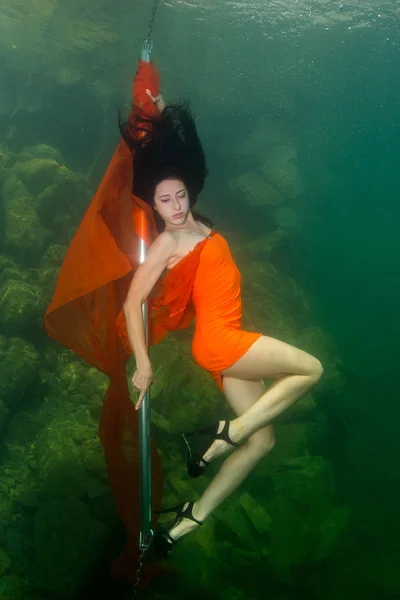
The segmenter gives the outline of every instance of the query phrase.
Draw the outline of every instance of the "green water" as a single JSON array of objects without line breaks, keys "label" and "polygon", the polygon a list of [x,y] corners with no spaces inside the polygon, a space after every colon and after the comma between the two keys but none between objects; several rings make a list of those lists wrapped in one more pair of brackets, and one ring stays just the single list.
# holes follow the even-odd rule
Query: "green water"
[{"label": "green water", "polygon": [[[296,600],[383,600],[400,597],[399,470],[397,364],[400,323],[397,310],[400,285],[399,218],[400,111],[399,48],[399,11],[396,3],[320,1],[189,2],[161,1],[154,25],[154,54],[166,101],[189,99],[196,116],[211,173],[197,206],[227,238],[242,274],[246,325],[314,353],[325,365],[324,381],[276,422],[277,446],[197,532],[180,541],[169,560],[177,573],[154,581],[139,594],[144,598],[198,598]],[[109,488],[97,428],[107,379],[46,337],[41,324],[62,259],[118,142],[117,109],[129,105],[130,87],[153,2],[120,1],[0,0],[0,599],[9,600],[132,598],[132,590],[110,579],[107,563],[120,551],[124,536]],[[165,341],[153,354],[159,381],[153,392],[154,425],[165,470],[165,505],[198,497],[208,482],[187,480],[178,439],[188,422],[194,427],[231,414],[213,382],[190,361],[190,334]]]}]

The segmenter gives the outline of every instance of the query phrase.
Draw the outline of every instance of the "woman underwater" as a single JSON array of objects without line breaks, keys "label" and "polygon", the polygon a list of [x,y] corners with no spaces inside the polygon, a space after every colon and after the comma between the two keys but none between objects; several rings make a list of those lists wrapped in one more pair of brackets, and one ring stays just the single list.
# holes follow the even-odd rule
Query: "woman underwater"
[{"label": "woman underwater", "polygon": [[[205,158],[192,115],[185,104],[165,105],[161,96],[153,97],[148,89],[148,94],[159,109],[159,117],[150,122],[145,135],[140,137],[133,124],[121,125],[121,132],[125,140],[134,151],[134,173],[133,192],[153,208],[158,229],[160,233],[150,247],[146,259],[135,271],[123,308],[128,336],[136,358],[136,369],[131,380],[139,393],[136,409],[140,408],[145,392],[155,379],[146,346],[141,307],[164,272],[166,281],[178,280],[183,266],[185,272],[193,265],[191,297],[196,316],[192,350],[195,361],[212,375],[238,418],[222,421],[196,432],[184,436],[189,448],[188,473],[195,478],[203,473],[210,462],[235,448],[199,499],[164,511],[177,512],[175,521],[170,529],[158,531],[155,536],[155,549],[165,557],[178,539],[196,528],[237,488],[256,465],[274,446],[273,420],[311,390],[320,380],[323,370],[320,362],[309,354],[288,344],[259,333],[242,331],[240,323],[242,314],[240,291],[240,275],[224,238],[214,230],[210,220],[192,211],[207,175]],[[205,442],[197,453],[192,452],[188,439],[192,435]],[[266,390],[262,379],[274,379],[274,383]]]}]

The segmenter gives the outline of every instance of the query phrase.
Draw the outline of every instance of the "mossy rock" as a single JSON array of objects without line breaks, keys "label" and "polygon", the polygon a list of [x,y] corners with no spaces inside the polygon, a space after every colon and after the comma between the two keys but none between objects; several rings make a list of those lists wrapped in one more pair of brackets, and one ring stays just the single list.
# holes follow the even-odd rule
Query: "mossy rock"
[{"label": "mossy rock", "polygon": [[[88,369],[82,362],[75,360],[69,361],[61,361],[57,369],[57,374],[60,384],[60,391],[66,391],[70,394],[78,392],[79,388],[85,381],[88,375]],[[96,389],[94,383],[90,386],[92,394]]]},{"label": "mossy rock", "polygon": [[284,206],[276,208],[273,212],[276,224],[284,230],[299,229],[301,226],[301,220],[299,216],[293,208]]},{"label": "mossy rock", "polygon": [[305,456],[302,469],[278,471],[272,476],[274,495],[279,501],[279,497],[285,496],[295,501],[299,509],[309,513],[311,506],[315,505],[312,512],[317,520],[321,517],[325,518],[329,513],[334,496],[335,490],[335,480],[333,470],[331,464],[322,457]]},{"label": "mossy rock", "polygon": [[97,435],[95,438],[85,440],[81,447],[82,460],[85,467],[88,472],[94,475],[98,475],[105,476],[107,472],[103,448]]},{"label": "mossy rock", "polygon": [[80,81],[82,77],[82,73],[78,69],[70,68],[63,68],[55,71],[55,77],[57,81],[63,85],[76,85]]},{"label": "mossy rock", "polygon": [[271,529],[271,523],[272,521],[270,516],[262,505],[253,497],[248,492],[243,492],[239,499],[240,504],[243,511],[256,531],[260,533],[268,533]]},{"label": "mossy rock", "polygon": [[307,394],[277,418],[276,422],[283,423],[306,423],[313,422],[317,418],[318,410],[316,402],[311,394]]},{"label": "mossy rock", "polygon": [[280,192],[264,178],[255,172],[247,172],[229,180],[229,186],[232,191],[238,191],[243,197],[246,203],[254,207],[265,206],[274,207],[280,205],[284,199]]},{"label": "mossy rock", "polygon": [[10,335],[42,329],[43,317],[47,306],[46,301],[39,288],[33,285],[22,281],[14,280],[9,280],[0,287],[0,326],[4,332]]},{"label": "mossy rock", "polygon": [[41,266],[42,269],[51,268],[53,267],[60,268],[64,258],[67,250],[67,246],[56,243],[52,243],[47,248],[43,255]]},{"label": "mossy rock", "polygon": [[21,180],[14,172],[9,172],[2,186],[4,204],[6,205],[13,202],[17,198],[23,198],[29,201],[29,202],[32,207],[34,203],[30,193],[27,187]]},{"label": "mossy rock", "polygon": [[297,164],[297,151],[293,145],[287,145],[279,148],[277,152],[272,155],[267,156],[262,162],[261,169],[262,174],[266,179],[272,185],[282,194],[286,201],[296,199],[304,193],[304,182]]},{"label": "mossy rock", "polygon": [[60,167],[56,160],[49,158],[40,158],[36,157],[16,163],[13,169],[15,173],[23,182],[31,193],[35,195],[39,193],[50,185],[54,179]]},{"label": "mossy rock", "polygon": [[315,546],[312,558],[312,562],[318,562],[327,558],[333,551],[336,547],[339,540],[347,526],[350,516],[350,509],[344,505],[339,507],[333,507],[327,518],[320,524],[321,535]]},{"label": "mossy rock", "polygon": [[9,423],[6,438],[7,444],[11,444],[15,445],[20,444],[27,444],[36,438],[38,431],[42,425],[41,421],[36,410],[19,410],[12,418]]},{"label": "mossy rock", "polygon": [[0,547],[0,578],[2,577],[10,570],[11,566],[11,561],[4,549]]},{"label": "mossy rock", "polygon": [[88,480],[88,475],[82,464],[73,458],[55,459],[51,465],[40,487],[40,493],[41,497],[67,497],[83,499],[87,496]]},{"label": "mossy rock", "polygon": [[38,144],[36,145],[25,149],[18,155],[18,161],[29,160],[35,158],[52,160],[56,162],[61,166],[64,162],[63,158],[60,152],[56,149],[48,145],[44,144]]},{"label": "mossy rock", "polygon": [[[225,539],[232,541],[236,546],[238,542],[244,548],[253,548],[258,546],[259,542],[259,532],[255,529],[253,524],[247,513],[247,509],[243,509],[239,499],[232,500],[225,506],[221,507],[215,515],[218,522],[218,526],[223,534]],[[225,528],[221,528],[221,524],[225,524]]]},{"label": "mossy rock", "polygon": [[59,421],[51,423],[39,434],[37,441],[37,461],[39,469],[39,475],[43,483],[42,491],[46,493],[67,493],[73,495],[83,495],[86,487],[86,472],[81,462],[80,451],[70,436],[66,435],[66,422]]},{"label": "mossy rock", "polygon": [[9,414],[9,412],[7,408],[2,400],[0,400],[0,433],[2,433],[3,428],[7,422]]},{"label": "mossy rock", "polygon": [[69,217],[75,225],[78,217],[82,217],[86,207],[91,197],[91,193],[87,187],[85,180],[78,176],[64,165],[58,167],[52,182],[41,190],[37,197],[38,201],[38,214],[42,223],[46,226],[53,224],[61,224],[66,227],[65,219]]},{"label": "mossy rock", "polygon": [[241,254],[246,260],[246,262],[265,261],[267,257],[272,253],[287,236],[282,229],[277,229],[272,231],[263,236],[256,239],[249,243],[247,242],[238,248],[237,255]]},{"label": "mossy rock", "polygon": [[23,507],[31,509],[32,508],[36,508],[39,506],[40,502],[38,493],[32,489],[23,489],[19,494],[17,499],[19,504]]},{"label": "mossy rock", "polygon": [[308,425],[303,423],[290,423],[280,424],[282,423],[274,425],[276,441],[276,444],[269,458],[270,466],[277,466],[289,459],[305,455],[307,447],[307,433]]},{"label": "mossy rock", "polygon": [[18,577],[14,575],[6,575],[0,578],[0,596],[1,600],[23,600],[23,587],[22,583]]},{"label": "mossy rock", "polygon": [[40,356],[32,344],[22,338],[18,337],[7,338],[0,335],[0,398],[8,407],[14,411],[19,404],[23,403],[25,399],[31,392],[31,387],[36,380],[38,368],[40,363]]},{"label": "mossy rock", "polygon": [[14,260],[10,259],[12,258],[4,254],[0,254],[0,278],[4,280],[8,278],[6,274],[10,270],[18,269],[17,265]]},{"label": "mossy rock", "polygon": [[270,537],[271,545],[270,565],[276,572],[281,580],[290,583],[292,566],[298,566],[307,562],[321,539],[321,528],[332,513],[334,494],[334,481],[332,469],[329,463],[320,457],[309,457],[303,469],[288,471],[280,471],[272,476],[273,484],[273,491],[267,503],[267,509],[272,519],[271,533]]},{"label": "mossy rock", "polygon": [[0,182],[1,182],[6,172],[8,161],[8,156],[5,150],[4,150],[0,148]]},{"label": "mossy rock", "polygon": [[3,201],[5,221],[4,248],[16,259],[31,263],[40,253],[48,238],[48,233],[40,222],[34,206],[35,202],[25,185],[15,176],[7,177],[3,185]]},{"label": "mossy rock", "polygon": [[91,518],[89,507],[79,500],[67,497],[58,499],[48,499],[41,504],[34,518],[34,539],[36,550],[33,565],[28,575],[32,586],[61,597],[71,597],[75,595],[84,576],[92,566],[100,552],[105,541],[106,529],[103,524]]}]

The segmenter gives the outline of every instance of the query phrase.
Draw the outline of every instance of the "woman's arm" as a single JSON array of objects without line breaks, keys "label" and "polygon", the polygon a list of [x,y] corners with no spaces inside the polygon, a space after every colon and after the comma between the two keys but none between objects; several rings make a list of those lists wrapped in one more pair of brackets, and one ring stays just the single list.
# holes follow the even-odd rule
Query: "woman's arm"
[{"label": "woman's arm", "polygon": [[146,344],[141,305],[147,298],[166,266],[176,247],[176,240],[170,232],[163,232],[156,239],[149,249],[145,262],[138,267],[133,277],[123,308],[126,322],[128,337],[136,359],[136,370],[132,378],[133,385],[141,391],[136,407],[138,410],[146,391],[153,379],[153,374]]},{"label": "woman's arm", "polygon": [[160,114],[163,111],[165,107],[165,103],[161,94],[155,97],[152,95],[150,90],[146,88],[146,92],[156,106]]}]

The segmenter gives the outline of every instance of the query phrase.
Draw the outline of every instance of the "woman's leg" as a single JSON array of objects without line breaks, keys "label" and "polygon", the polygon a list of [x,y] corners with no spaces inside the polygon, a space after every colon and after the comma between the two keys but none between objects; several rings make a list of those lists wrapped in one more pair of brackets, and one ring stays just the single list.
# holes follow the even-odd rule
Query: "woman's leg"
[{"label": "woman's leg", "polygon": [[[234,365],[222,372],[223,377],[231,377],[244,380],[269,379],[276,379],[269,389],[263,393],[256,402],[230,424],[229,435],[234,442],[240,442],[246,439],[260,429],[271,423],[271,421],[311,390],[318,382],[321,377],[323,370],[321,363],[313,356],[288,344],[267,336],[262,336],[249,349]],[[222,440],[216,440],[203,456],[209,462],[232,447]],[[221,421],[219,430],[222,430],[223,424]]]},{"label": "woman's leg", "polygon": [[[223,464],[220,470],[200,498],[193,506],[193,516],[199,520],[203,520],[228,496],[235,490],[259,461],[263,457],[274,447],[273,427],[269,425],[250,436],[244,445],[235,451]],[[225,396],[236,414],[241,415],[253,405],[264,393],[265,387],[262,381],[247,381],[236,379],[232,377],[224,377],[223,382]],[[172,538],[176,539],[196,528],[197,524],[185,518],[169,532]]]},{"label": "woman's leg", "polygon": [[[193,508],[193,516],[199,520],[203,520],[229,495],[236,489],[261,458],[270,451],[274,444],[273,432],[270,422],[312,389],[318,383],[323,371],[321,363],[308,353],[273,338],[263,336],[257,340],[237,362],[222,373],[223,377],[224,392],[238,417],[231,421],[229,432],[231,439],[236,442],[248,441],[224,462],[220,470]],[[203,457],[209,461],[233,447],[222,440],[216,440]],[[180,523],[169,533],[175,540],[198,526],[195,522],[183,518]],[[261,379],[276,379],[266,392]],[[221,421],[219,431],[224,426]]]}]

